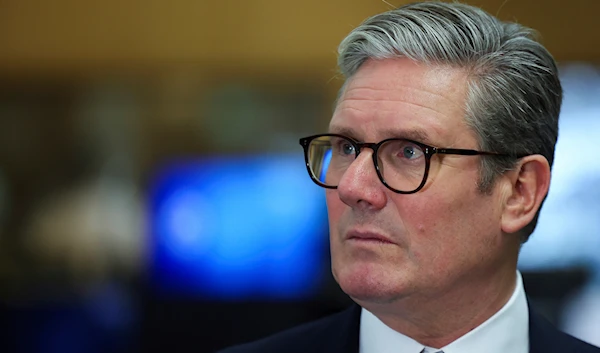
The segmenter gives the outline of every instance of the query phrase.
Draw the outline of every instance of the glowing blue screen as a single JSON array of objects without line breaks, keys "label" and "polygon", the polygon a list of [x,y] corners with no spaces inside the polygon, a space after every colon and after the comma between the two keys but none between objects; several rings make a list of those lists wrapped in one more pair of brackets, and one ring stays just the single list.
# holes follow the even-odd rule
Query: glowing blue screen
[{"label": "glowing blue screen", "polygon": [[297,299],[309,297],[315,293],[322,279],[327,259],[327,232],[326,213],[323,190],[311,182],[301,156],[293,155],[264,155],[245,157],[212,157],[171,165],[163,169],[154,181],[151,194],[150,229],[152,237],[151,276],[155,287],[162,292],[216,299]]}]

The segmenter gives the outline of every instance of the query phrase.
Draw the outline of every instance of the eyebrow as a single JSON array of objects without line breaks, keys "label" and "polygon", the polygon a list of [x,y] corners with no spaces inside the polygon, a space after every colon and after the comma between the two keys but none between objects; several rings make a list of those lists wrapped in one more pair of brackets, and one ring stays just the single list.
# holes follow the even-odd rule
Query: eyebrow
[{"label": "eyebrow", "polygon": [[[400,129],[386,128],[388,129],[379,130],[379,134],[384,138],[381,139],[394,138],[400,138],[412,140],[423,143],[427,144],[431,144],[432,142],[429,136],[425,130],[419,128],[406,130],[407,129]],[[357,137],[361,135],[355,129],[348,127],[331,126],[328,133],[338,134],[350,137],[358,141],[363,140]]]}]

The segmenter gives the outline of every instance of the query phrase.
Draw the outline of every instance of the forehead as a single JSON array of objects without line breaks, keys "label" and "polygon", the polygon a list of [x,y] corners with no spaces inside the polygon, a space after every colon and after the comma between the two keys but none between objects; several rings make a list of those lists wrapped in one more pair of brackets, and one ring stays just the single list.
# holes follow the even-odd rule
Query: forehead
[{"label": "forehead", "polygon": [[354,76],[349,79],[340,97],[330,124],[330,132],[353,132],[361,136],[351,136],[360,139],[380,139],[390,137],[412,137],[399,135],[408,134],[420,136],[422,142],[433,142],[447,135],[459,133],[461,129],[468,130],[464,120],[466,99],[467,77],[464,70],[443,66],[431,66],[416,63],[408,59],[367,60]]}]

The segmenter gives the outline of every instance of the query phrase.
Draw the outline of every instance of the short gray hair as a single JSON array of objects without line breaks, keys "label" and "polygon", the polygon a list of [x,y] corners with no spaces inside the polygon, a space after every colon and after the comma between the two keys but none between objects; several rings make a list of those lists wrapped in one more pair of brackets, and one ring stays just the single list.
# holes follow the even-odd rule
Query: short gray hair
[{"label": "short gray hair", "polygon": [[[446,3],[434,1],[411,4],[370,17],[350,33],[341,43],[338,50],[338,67],[347,80],[352,77],[366,60],[405,57],[418,62],[436,65],[446,65],[465,69],[468,74],[468,92],[465,121],[478,137],[479,149],[512,154],[542,154],[552,166],[558,131],[558,120],[562,99],[562,90],[555,61],[550,54],[536,39],[536,32],[519,24],[502,22],[481,9],[460,3]],[[515,167],[517,158],[482,157],[481,175],[479,185],[480,192],[489,193],[499,175]],[[522,242],[526,241],[537,223],[539,211],[533,221],[522,230]]]}]

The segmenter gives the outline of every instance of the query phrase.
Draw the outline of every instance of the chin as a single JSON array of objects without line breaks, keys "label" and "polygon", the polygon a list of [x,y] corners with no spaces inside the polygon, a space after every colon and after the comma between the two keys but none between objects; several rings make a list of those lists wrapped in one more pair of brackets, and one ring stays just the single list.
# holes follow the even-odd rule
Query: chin
[{"label": "chin", "polygon": [[394,302],[406,295],[405,287],[400,279],[396,276],[390,276],[391,270],[379,264],[367,263],[355,263],[338,266],[336,271],[335,265],[333,271],[334,277],[343,291],[355,301],[360,303],[375,303],[382,304]]}]

